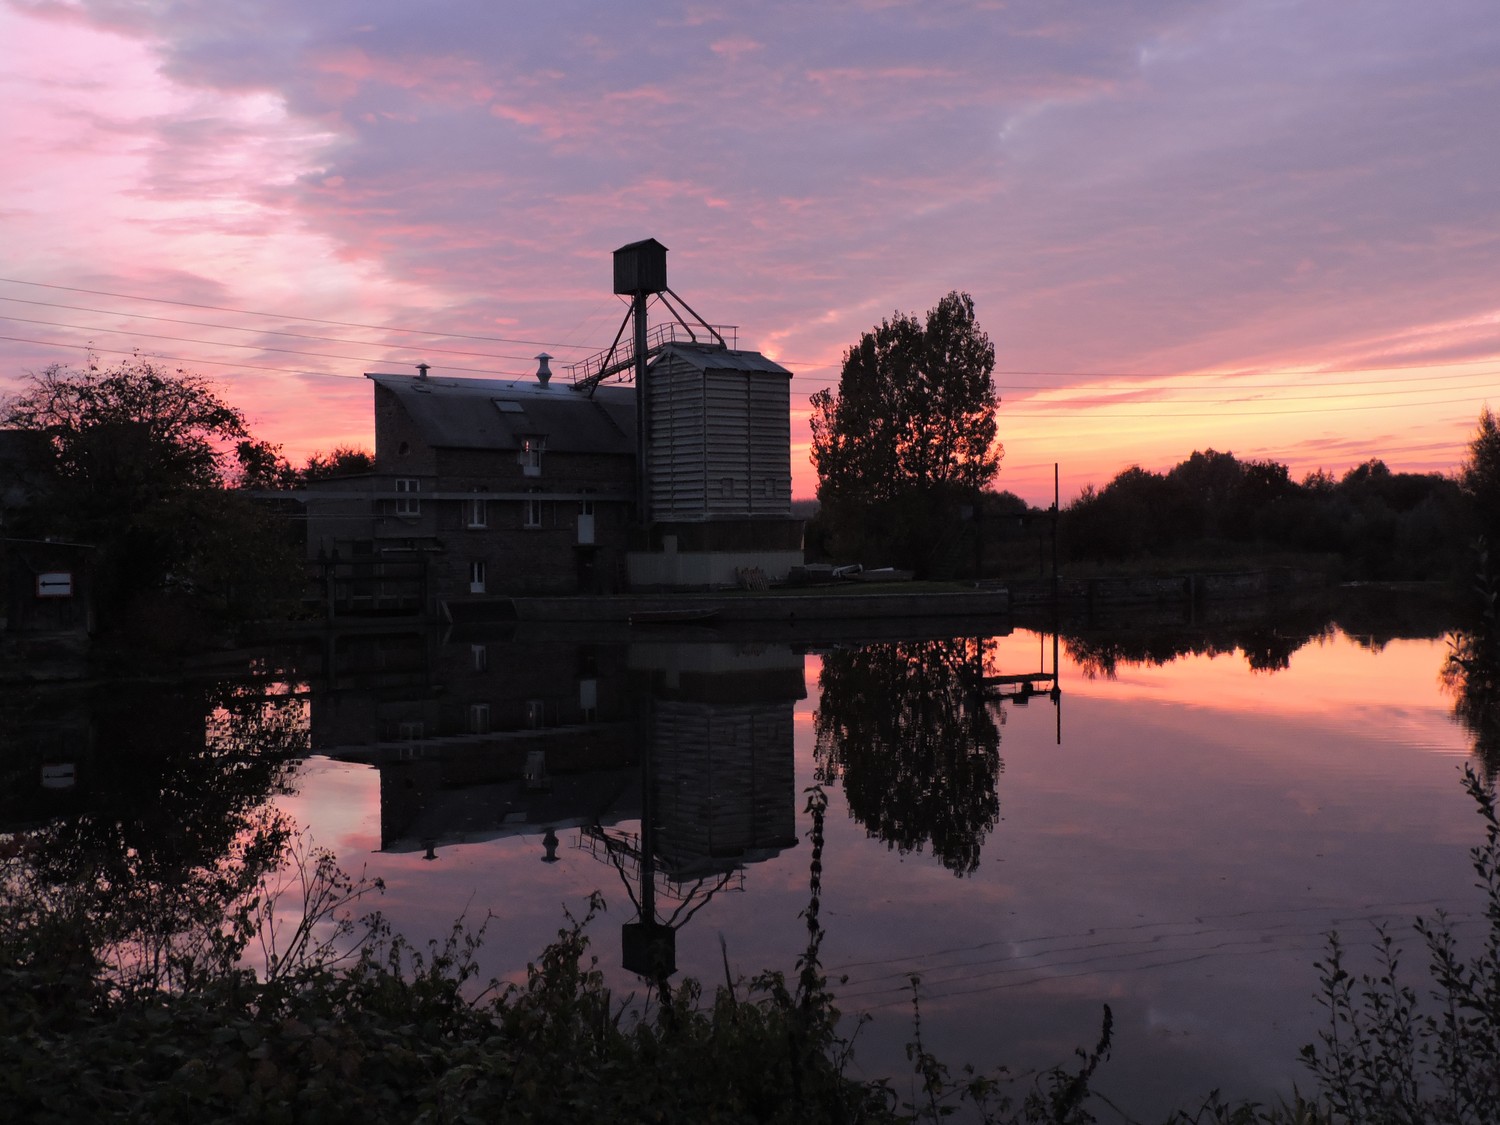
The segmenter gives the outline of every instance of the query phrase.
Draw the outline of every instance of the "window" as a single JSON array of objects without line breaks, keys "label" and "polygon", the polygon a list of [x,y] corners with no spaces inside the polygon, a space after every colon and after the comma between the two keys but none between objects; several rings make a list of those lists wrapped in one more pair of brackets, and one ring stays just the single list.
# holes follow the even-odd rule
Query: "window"
[{"label": "window", "polygon": [[490,706],[486,703],[478,703],[469,705],[468,713],[469,731],[473,734],[488,734],[490,729]]},{"label": "window", "polygon": [[403,516],[415,516],[420,515],[420,500],[416,495],[420,490],[420,480],[410,478],[396,479],[396,490],[399,495],[396,501],[396,514]]},{"label": "window", "polygon": [[542,729],[545,724],[545,704],[543,700],[533,699],[526,702],[526,718],[527,726],[531,729]]},{"label": "window", "polygon": [[486,580],[486,563],[482,560],[475,560],[470,563],[469,587],[471,594],[485,594]]},{"label": "window", "polygon": [[424,723],[420,720],[414,721],[403,721],[398,724],[398,738],[403,741],[415,741],[424,738]]},{"label": "window", "polygon": [[487,672],[488,664],[488,647],[483,644],[472,644],[471,650],[474,672]]},{"label": "window", "polygon": [[542,524],[542,501],[538,498],[528,498],[523,501],[523,527],[528,528],[540,528]]},{"label": "window", "polygon": [[480,529],[487,528],[487,501],[483,499],[471,499],[463,502],[464,525],[470,529]]},{"label": "window", "polygon": [[594,501],[590,498],[584,498],[579,501],[579,513],[577,523],[577,542],[581,545],[593,545],[595,541]]},{"label": "window", "polygon": [[518,459],[523,468],[523,474],[528,477],[541,476],[541,458],[545,448],[545,438],[538,435],[529,435],[522,439],[522,444]]}]

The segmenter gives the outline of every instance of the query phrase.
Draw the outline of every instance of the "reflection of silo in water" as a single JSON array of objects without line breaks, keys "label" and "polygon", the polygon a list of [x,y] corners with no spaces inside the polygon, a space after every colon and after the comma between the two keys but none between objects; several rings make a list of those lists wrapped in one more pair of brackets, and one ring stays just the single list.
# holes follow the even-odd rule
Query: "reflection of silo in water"
[{"label": "reflection of silo in water", "polygon": [[664,874],[681,882],[763,860],[796,843],[792,701],[706,702],[683,700],[657,700],[653,709],[651,737],[656,854]]},{"label": "reflection of silo in water", "polygon": [[647,730],[655,854],[660,872],[671,880],[689,881],[762,861],[797,843],[793,724],[794,705],[805,695],[802,658],[785,645],[636,643],[629,657],[634,670],[650,673],[652,699]]}]

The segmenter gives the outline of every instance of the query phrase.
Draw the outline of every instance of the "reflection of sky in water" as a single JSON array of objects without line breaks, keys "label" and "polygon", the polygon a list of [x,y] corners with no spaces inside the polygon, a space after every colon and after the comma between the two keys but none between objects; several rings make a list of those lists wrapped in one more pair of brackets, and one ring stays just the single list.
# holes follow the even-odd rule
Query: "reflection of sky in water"
[{"label": "reflection of sky in water", "polygon": [[[978,871],[960,880],[922,853],[900,856],[848,818],[837,787],[831,789],[823,885],[824,961],[844,1012],[872,1012],[857,1055],[871,1073],[904,1073],[903,1045],[910,1028],[909,973],[920,973],[927,1044],[948,1061],[1023,1066],[1066,1060],[1096,1037],[1103,1002],[1115,1011],[1115,1047],[1095,1086],[1137,1116],[1152,1117],[1221,1087],[1226,1096],[1269,1097],[1307,1083],[1296,1053],[1319,1029],[1314,962],[1331,927],[1362,950],[1376,918],[1400,922],[1445,903],[1462,919],[1474,908],[1466,850],[1480,835],[1457,775],[1468,746],[1436,684],[1442,641],[1396,641],[1373,653],[1339,636],[1298,649],[1287,672],[1251,673],[1241,656],[1187,657],[1158,668],[1121,665],[1117,680],[1085,680],[1063,665],[1063,742],[1055,745],[1055,713],[1045,697],[1006,708],[1001,745],[1000,822],[985,844]],[[283,803],[347,866],[387,880],[382,910],[410,938],[441,936],[460,912],[476,921],[494,912],[483,961],[485,973],[515,977],[593,889],[601,889],[611,909],[591,930],[600,962],[623,993],[640,986],[619,969],[619,927],[632,913],[617,872],[577,847],[577,830],[562,830],[557,863],[544,863],[541,832],[439,850],[437,859],[377,852],[379,786],[375,770],[318,759],[302,767],[299,794]],[[736,973],[791,967],[805,939],[806,839],[747,871],[743,891],[719,893],[678,936],[678,969],[712,984],[723,977],[720,935]],[[808,697],[795,708],[798,826],[805,833],[802,789],[811,782],[819,661],[807,658]],[[1019,633],[999,642],[999,665],[1006,673],[1038,668],[1038,639]]]}]

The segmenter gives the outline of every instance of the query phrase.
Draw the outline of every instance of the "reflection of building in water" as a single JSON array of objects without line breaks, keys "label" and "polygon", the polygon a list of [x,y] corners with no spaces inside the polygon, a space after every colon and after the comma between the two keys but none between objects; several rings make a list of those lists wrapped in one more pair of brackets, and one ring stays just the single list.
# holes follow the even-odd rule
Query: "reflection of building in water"
[{"label": "reflection of building in water", "polygon": [[656,810],[657,856],[663,870],[684,879],[773,856],[796,842],[793,714],[795,702],[805,696],[802,658],[783,645],[636,645],[631,649],[631,668],[651,677],[649,735],[654,781],[651,796]]},{"label": "reflection of building in water", "polygon": [[[674,933],[714,892],[743,877],[743,866],[769,858],[797,842],[792,712],[805,693],[802,658],[785,645],[636,643],[628,646],[506,639],[439,642],[426,634],[344,637],[328,655],[327,689],[313,693],[313,749],[339,759],[368,762],[380,770],[382,850],[423,851],[435,859],[441,846],[521,834],[541,834],[543,859],[555,858],[558,830],[577,827],[583,847],[620,871],[640,915],[626,932],[645,936],[625,957],[627,968],[648,965],[651,976],[672,971]],[[674,905],[658,920],[657,900]],[[637,821],[639,833],[620,825]]]},{"label": "reflection of building in water", "polygon": [[633,704],[627,692],[623,649],[588,644],[478,638],[440,643],[430,635],[410,633],[346,638],[331,664],[330,688],[313,696],[312,723],[314,750],[340,759],[369,762],[380,770],[382,849],[434,851],[442,845],[638,816],[637,741]]},{"label": "reflection of building in water", "polygon": [[630,738],[613,738],[576,729],[549,732],[540,736],[531,732],[495,732],[480,745],[425,747],[418,758],[379,761],[382,851],[424,850],[434,859],[436,847],[565,828],[582,828],[638,815],[637,771],[630,762],[634,750]]},{"label": "reflection of building in water", "polygon": [[440,641],[425,632],[343,636],[333,652],[327,690],[315,692],[311,714],[313,748],[334,757],[370,762],[381,768],[383,848],[426,846],[427,841],[475,839],[537,825],[585,825],[595,810],[611,821],[638,815],[637,767],[644,740],[651,750],[657,864],[684,881],[773,855],[796,841],[792,737],[793,704],[804,695],[801,658],[784,646],[636,644],[629,647],[507,639]]}]

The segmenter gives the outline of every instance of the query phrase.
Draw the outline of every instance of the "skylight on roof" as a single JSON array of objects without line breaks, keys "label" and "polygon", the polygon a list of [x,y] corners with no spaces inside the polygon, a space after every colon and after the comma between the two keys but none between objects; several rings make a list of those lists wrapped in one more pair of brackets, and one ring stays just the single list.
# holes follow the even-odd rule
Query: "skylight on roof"
[{"label": "skylight on roof", "polygon": [[494,399],[493,401],[495,405],[502,414],[524,414],[524,407],[522,403],[514,400]]}]

